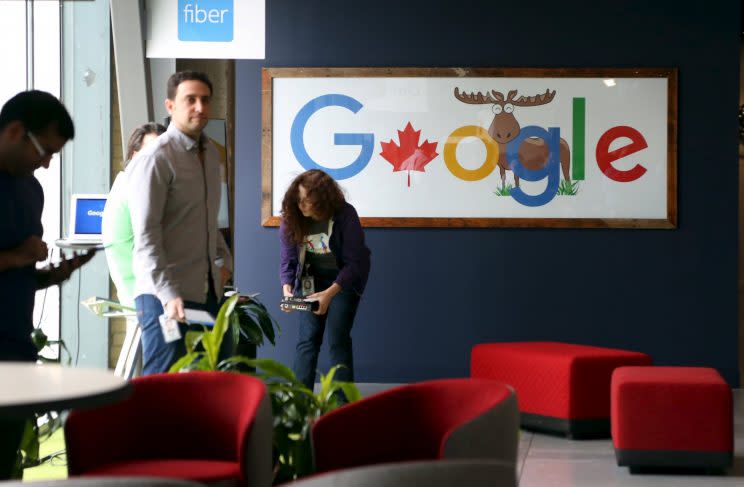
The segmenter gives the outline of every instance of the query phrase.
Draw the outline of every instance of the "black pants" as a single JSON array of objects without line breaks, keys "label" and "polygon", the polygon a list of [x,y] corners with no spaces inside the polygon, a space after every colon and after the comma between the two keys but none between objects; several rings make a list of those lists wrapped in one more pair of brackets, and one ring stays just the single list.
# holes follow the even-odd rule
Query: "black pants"
[{"label": "black pants", "polygon": [[[0,479],[9,479],[13,471],[22,437],[27,421],[34,417],[4,417],[0,415]],[[22,343],[12,342],[6,340],[0,339],[0,362],[8,361],[35,362],[36,358],[36,349],[30,341]]]}]

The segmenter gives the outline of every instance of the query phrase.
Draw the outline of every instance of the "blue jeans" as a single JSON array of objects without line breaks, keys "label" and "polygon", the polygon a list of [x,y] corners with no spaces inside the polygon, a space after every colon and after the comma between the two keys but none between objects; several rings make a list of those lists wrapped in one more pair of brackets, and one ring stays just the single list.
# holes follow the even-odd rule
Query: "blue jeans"
[{"label": "blue jeans", "polygon": [[[159,317],[165,312],[157,296],[146,294],[136,296],[135,303],[138,320],[142,329],[143,370],[141,375],[147,375],[167,372],[176,361],[186,354],[184,339],[186,332],[193,329],[200,331],[204,328],[198,325],[190,326],[180,322],[179,326],[182,338],[166,344],[161,330]],[[210,292],[205,303],[200,303],[185,301],[185,307],[196,309],[205,310],[216,316],[219,309],[219,305],[213,292]],[[230,335],[226,332],[220,351],[220,359],[225,358],[230,355],[232,344],[230,340]]]},{"label": "blue jeans", "polygon": [[[323,338],[324,330],[328,330],[328,341],[331,367],[342,363],[345,367],[338,368],[334,380],[345,381],[354,381],[351,331],[360,299],[359,295],[351,289],[344,289],[331,300],[325,315],[316,315],[312,312],[300,311],[300,328],[293,369],[298,379],[312,391],[315,381],[318,357]],[[333,279],[324,279],[316,274],[315,279],[315,290],[323,290],[327,288],[333,283]]]}]

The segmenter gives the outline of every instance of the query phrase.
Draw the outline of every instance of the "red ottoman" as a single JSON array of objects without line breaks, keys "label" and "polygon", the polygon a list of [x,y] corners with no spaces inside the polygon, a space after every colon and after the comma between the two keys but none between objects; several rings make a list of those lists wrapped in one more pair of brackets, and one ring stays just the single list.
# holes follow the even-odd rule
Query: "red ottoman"
[{"label": "red ottoman", "polygon": [[516,390],[522,428],[565,434],[576,439],[604,437],[610,437],[610,379],[614,368],[626,365],[652,365],[651,357],[643,353],[589,346],[552,342],[514,342],[514,343],[477,344],[471,351],[471,377],[476,378],[490,378],[509,384]]},{"label": "red ottoman", "polygon": [[611,395],[612,435],[618,466],[630,466],[632,473],[645,467],[680,467],[720,469],[731,466],[733,454],[733,410],[731,389],[715,369],[701,367],[620,367],[613,373]]}]

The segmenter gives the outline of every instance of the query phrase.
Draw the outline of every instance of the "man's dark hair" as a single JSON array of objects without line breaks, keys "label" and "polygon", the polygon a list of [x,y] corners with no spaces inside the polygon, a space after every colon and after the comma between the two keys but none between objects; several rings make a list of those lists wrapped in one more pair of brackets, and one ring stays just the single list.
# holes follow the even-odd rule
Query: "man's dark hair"
[{"label": "man's dark hair", "polygon": [[73,122],[66,108],[56,97],[47,92],[36,90],[32,90],[19,93],[6,102],[0,111],[0,131],[4,130],[7,125],[15,121],[20,121],[26,130],[36,133],[40,133],[55,125],[57,135],[67,140],[74,139],[74,127]]},{"label": "man's dark hair", "polygon": [[165,132],[166,128],[162,125],[154,122],[149,122],[138,127],[134,130],[129,139],[127,146],[125,165],[130,161],[134,153],[141,150],[145,136],[152,134],[159,135]]},{"label": "man's dark hair", "polygon": [[188,71],[177,72],[170,76],[167,83],[167,98],[171,100],[175,99],[177,89],[180,84],[185,81],[191,81],[193,80],[202,82],[209,87],[210,95],[211,97],[213,89],[212,84],[207,75],[202,72],[188,70]]}]

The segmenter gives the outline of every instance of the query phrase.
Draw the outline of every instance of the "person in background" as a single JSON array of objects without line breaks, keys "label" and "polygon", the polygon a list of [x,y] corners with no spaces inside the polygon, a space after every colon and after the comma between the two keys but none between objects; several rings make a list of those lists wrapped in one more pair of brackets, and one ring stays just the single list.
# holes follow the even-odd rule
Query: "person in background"
[{"label": "person in background", "polygon": [[284,296],[302,296],[320,302],[316,312],[301,312],[299,336],[293,369],[297,377],[312,391],[314,385],[318,356],[324,333],[327,328],[331,365],[344,365],[336,372],[336,379],[342,381],[354,381],[353,357],[351,333],[357,309],[368,278],[370,267],[370,252],[365,243],[364,233],[356,209],[345,200],[343,193],[335,180],[321,170],[309,170],[294,178],[283,198],[280,231],[280,279]]},{"label": "person in background", "polygon": [[[0,308],[2,312],[0,323],[0,361],[36,362],[38,352],[31,339],[35,293],[39,289],[58,284],[69,278],[72,273],[91,259],[95,252],[63,258],[57,266],[37,269],[35,263],[47,260],[48,247],[42,239],[43,231],[41,220],[44,202],[43,188],[34,175],[35,170],[49,167],[51,159],[74,135],[74,126],[68,111],[57,98],[43,91],[33,90],[19,93],[5,103],[0,112]],[[8,478],[13,470],[26,419],[0,418],[0,478]]]},{"label": "person in background", "polygon": [[[230,275],[231,256],[217,224],[221,192],[220,162],[216,149],[203,131],[209,120],[211,110],[212,84],[204,72],[185,71],[174,74],[168,79],[165,106],[172,119],[165,133],[140,151],[127,168],[127,182],[134,190],[128,192],[128,201],[134,235],[135,306],[142,331],[143,361],[143,375],[166,372],[186,351],[183,339],[188,328],[185,324],[185,308],[205,310],[216,316],[223,293],[223,287]],[[227,355],[232,342],[224,339],[221,356]],[[161,328],[160,315],[165,319],[168,341]],[[174,325],[169,320],[177,320],[181,325]]]},{"label": "person in background", "polygon": [[[104,209],[102,221],[102,235],[105,253],[111,278],[117,290],[118,299],[121,304],[134,308],[134,290],[135,278],[132,266],[133,259],[134,237],[127,199],[128,191],[138,189],[128,187],[126,181],[127,172],[121,171],[117,175],[112,186]],[[124,169],[138,152],[149,143],[155,140],[158,136],[167,130],[163,125],[151,122],[137,127],[131,135],[128,141]]]}]

